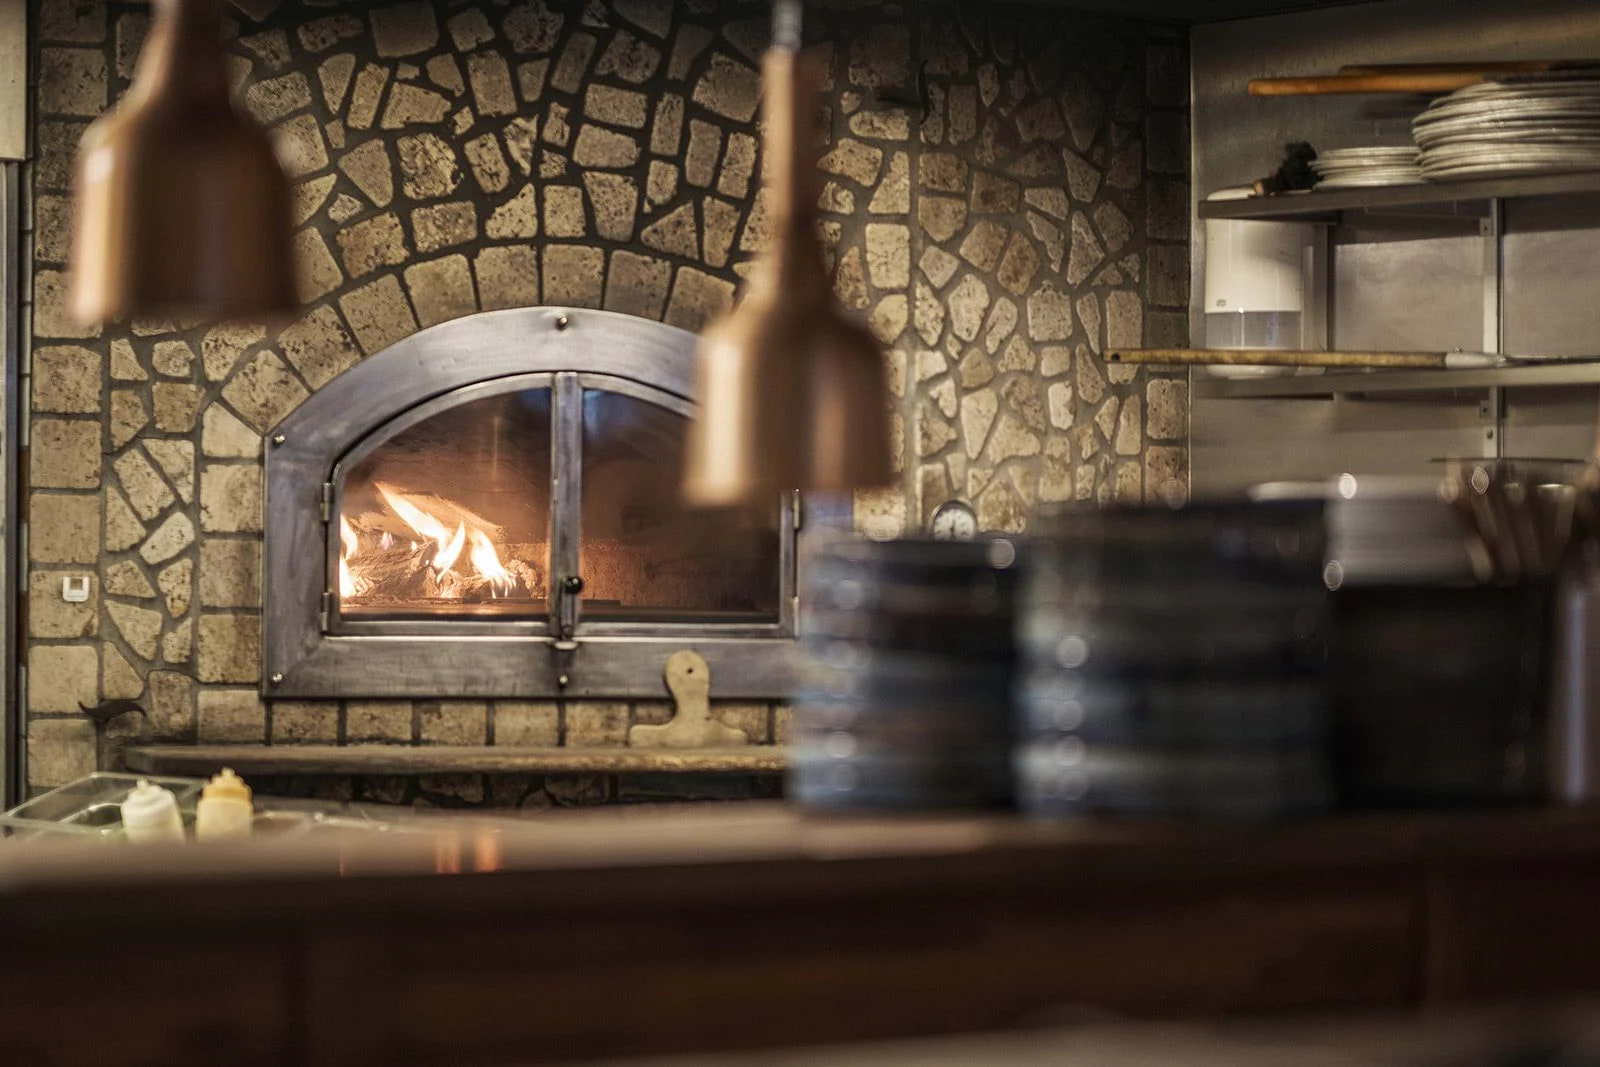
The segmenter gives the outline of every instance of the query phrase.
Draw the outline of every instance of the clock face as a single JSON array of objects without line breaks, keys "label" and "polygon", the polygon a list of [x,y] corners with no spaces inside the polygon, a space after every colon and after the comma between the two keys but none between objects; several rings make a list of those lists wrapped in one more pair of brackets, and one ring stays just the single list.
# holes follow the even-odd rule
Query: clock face
[{"label": "clock face", "polygon": [[965,541],[974,539],[978,533],[976,516],[971,507],[964,502],[952,500],[940,505],[933,514],[930,523],[930,531],[933,538],[938,540]]}]

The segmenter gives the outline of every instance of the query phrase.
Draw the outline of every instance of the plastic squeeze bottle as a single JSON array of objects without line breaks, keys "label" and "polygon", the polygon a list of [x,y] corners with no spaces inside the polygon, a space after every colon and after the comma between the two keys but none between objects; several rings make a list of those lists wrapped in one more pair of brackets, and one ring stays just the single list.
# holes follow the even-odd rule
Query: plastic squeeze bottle
[{"label": "plastic squeeze bottle", "polygon": [[229,768],[223,768],[203,789],[197,806],[196,823],[196,836],[199,841],[217,840],[249,836],[252,831],[253,808],[251,788]]},{"label": "plastic squeeze bottle", "polygon": [[129,841],[135,843],[183,843],[185,838],[182,824],[175,797],[169,790],[141,779],[121,804],[121,816],[125,834]]}]

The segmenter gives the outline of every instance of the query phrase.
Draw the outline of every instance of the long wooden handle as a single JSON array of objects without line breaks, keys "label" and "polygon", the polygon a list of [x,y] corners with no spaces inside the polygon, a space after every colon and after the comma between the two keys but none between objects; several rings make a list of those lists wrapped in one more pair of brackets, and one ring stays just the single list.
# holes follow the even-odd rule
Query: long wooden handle
[{"label": "long wooden handle", "polygon": [[1466,61],[1458,62],[1382,64],[1353,64],[1340,66],[1339,75],[1415,74],[1481,73],[1490,74],[1538,73],[1564,69],[1600,66],[1600,60],[1540,60],[1485,61],[1481,62]]},{"label": "long wooden handle", "polygon": [[1303,367],[1432,368],[1446,367],[1447,354],[1432,352],[1312,351],[1233,349],[1151,348],[1147,349],[1121,349],[1109,351],[1106,356],[1107,362],[1120,363],[1184,365],[1259,365]]},{"label": "long wooden handle", "polygon": [[1480,71],[1435,73],[1391,73],[1298,77],[1258,78],[1248,82],[1249,93],[1254,96],[1313,95],[1380,93],[1427,94],[1446,93],[1483,82],[1492,76]]}]

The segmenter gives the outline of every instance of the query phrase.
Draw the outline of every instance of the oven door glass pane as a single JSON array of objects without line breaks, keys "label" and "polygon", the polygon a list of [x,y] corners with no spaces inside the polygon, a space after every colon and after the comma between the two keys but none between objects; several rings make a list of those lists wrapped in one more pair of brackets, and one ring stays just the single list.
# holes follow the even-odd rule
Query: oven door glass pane
[{"label": "oven door glass pane", "polygon": [[781,590],[780,511],[776,496],[769,507],[707,511],[687,508],[680,499],[680,480],[689,419],[663,406],[620,393],[587,388],[583,401],[583,464],[579,571],[584,581],[581,619],[587,623],[769,624],[778,622]]},{"label": "oven door glass pane", "polygon": [[337,586],[341,615],[354,619],[425,619],[429,618],[548,619],[548,599],[551,463],[551,394],[549,388],[530,388],[470,400],[437,413],[387,439],[351,469],[341,489]]}]

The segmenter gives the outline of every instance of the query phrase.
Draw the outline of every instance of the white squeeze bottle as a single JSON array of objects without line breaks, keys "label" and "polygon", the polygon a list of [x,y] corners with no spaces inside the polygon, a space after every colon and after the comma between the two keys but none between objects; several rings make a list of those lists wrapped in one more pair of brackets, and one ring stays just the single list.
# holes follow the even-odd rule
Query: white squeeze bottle
[{"label": "white squeeze bottle", "polygon": [[185,838],[175,796],[165,788],[141,779],[121,804],[121,817],[126,836],[132,843],[183,843]]},{"label": "white squeeze bottle", "polygon": [[249,836],[252,831],[253,809],[251,788],[229,768],[225,767],[203,788],[196,812],[196,838],[201,841],[216,840]]}]

